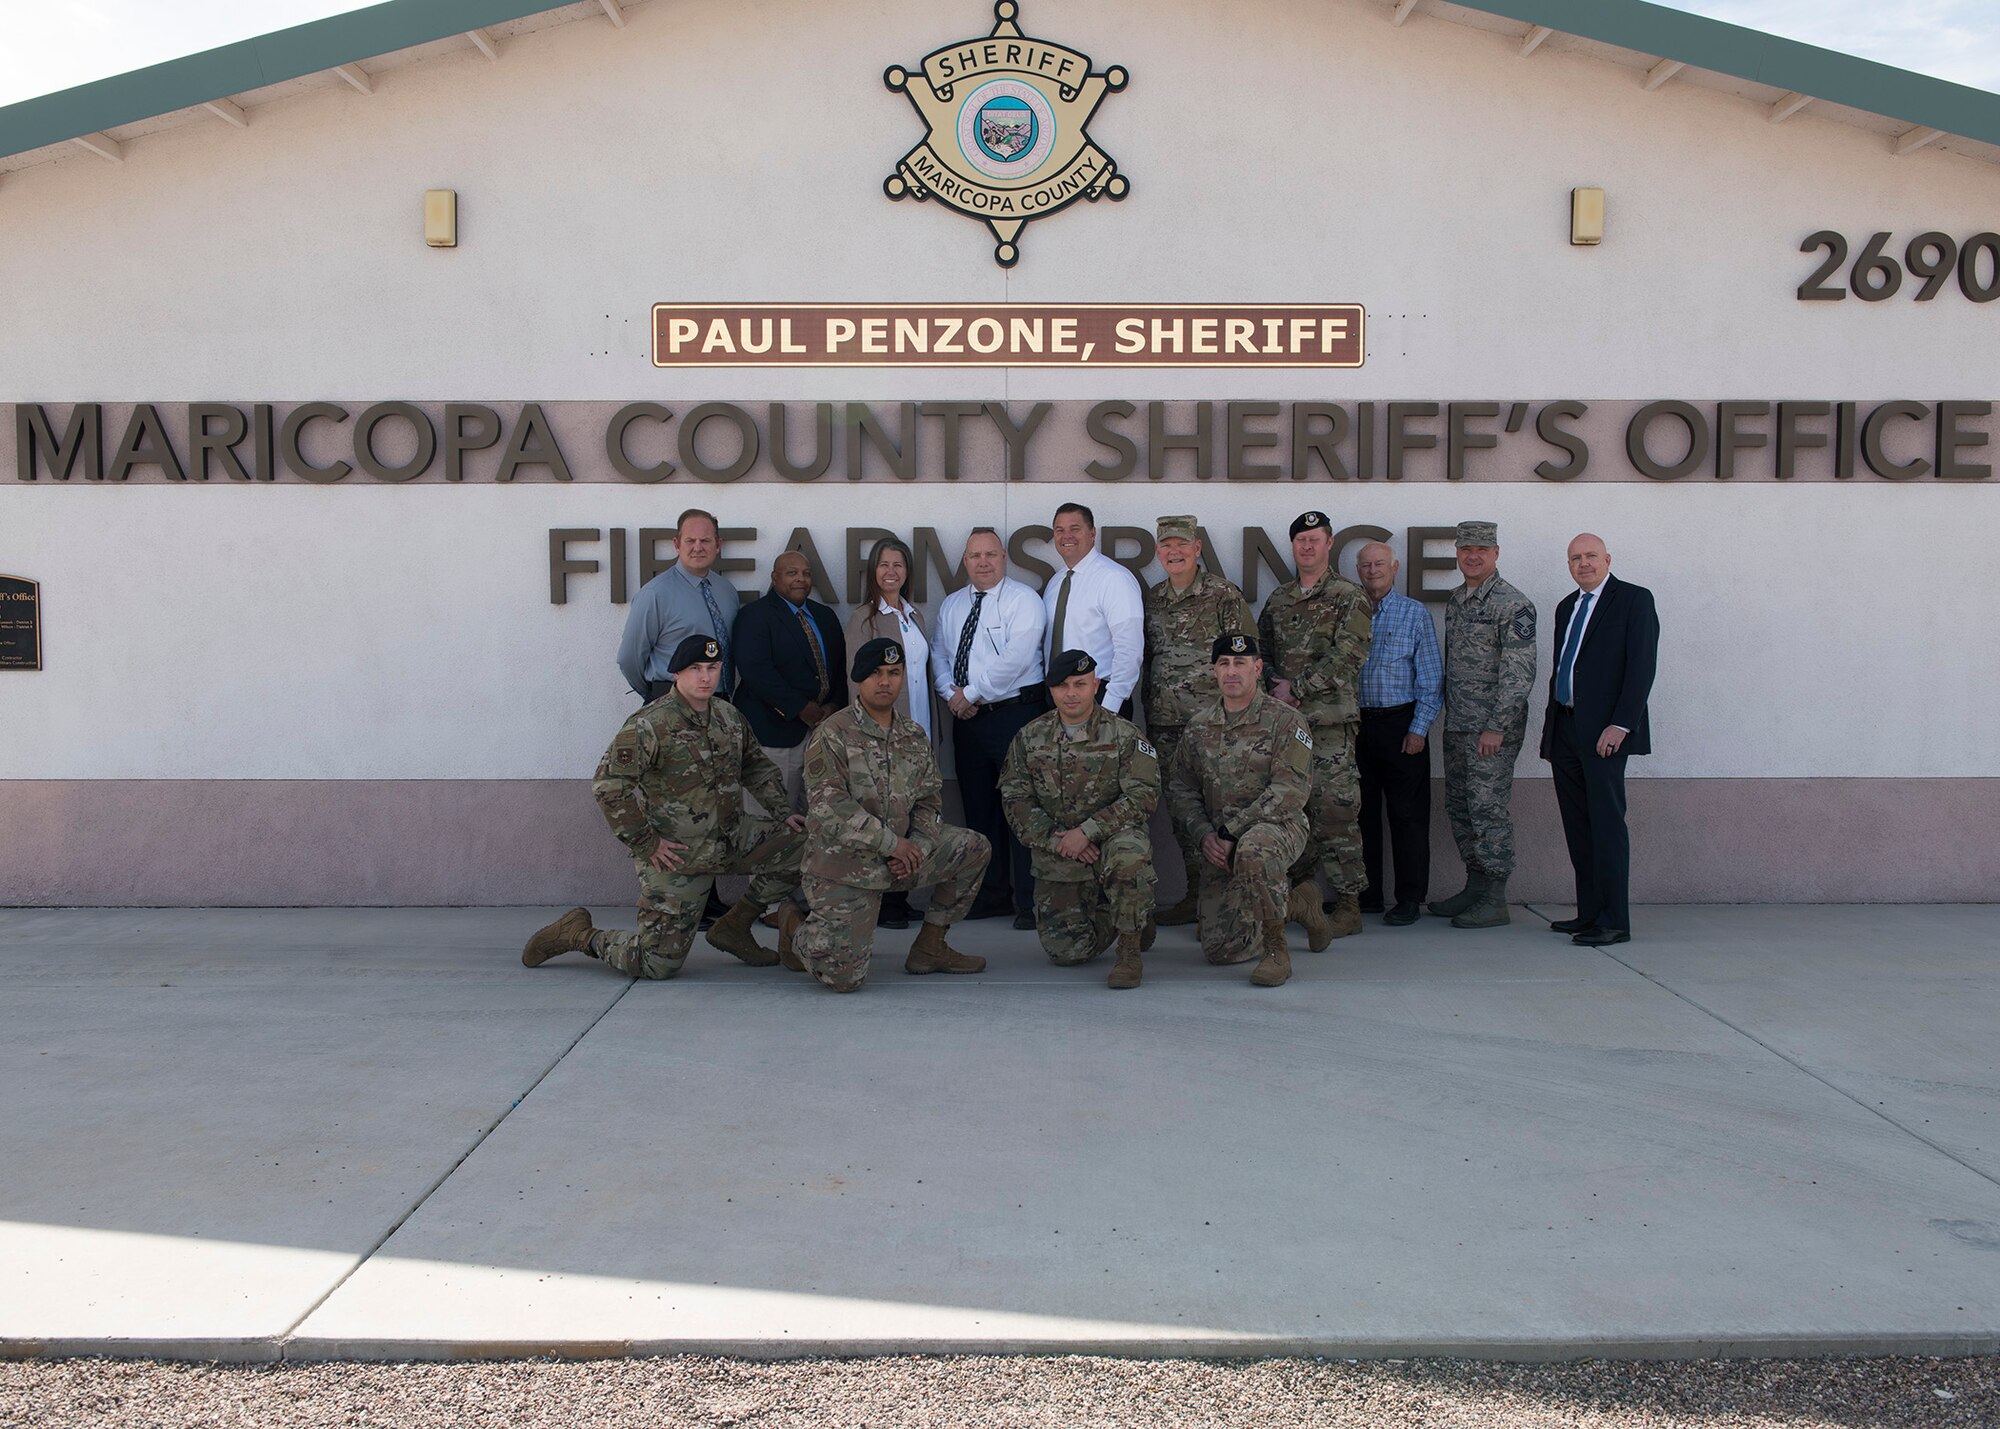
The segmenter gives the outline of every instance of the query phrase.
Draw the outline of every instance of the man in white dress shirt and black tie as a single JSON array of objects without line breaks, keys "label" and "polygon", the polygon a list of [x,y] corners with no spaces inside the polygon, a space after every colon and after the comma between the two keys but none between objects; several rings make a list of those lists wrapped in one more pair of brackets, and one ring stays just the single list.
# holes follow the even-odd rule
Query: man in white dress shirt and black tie
[{"label": "man in white dress shirt and black tie", "polygon": [[1101,673],[1100,704],[1124,717],[1131,717],[1131,698],[1140,680],[1144,641],[1144,596],[1139,581],[1127,568],[1098,550],[1094,517],[1089,508],[1076,503],[1059,505],[1052,523],[1052,542],[1065,568],[1051,577],[1042,595],[1048,624],[1043,656],[1065,649],[1080,649],[1091,655]]},{"label": "man in white dress shirt and black tie", "polygon": [[1043,606],[1030,587],[1006,575],[1006,551],[996,531],[981,527],[970,535],[962,559],[971,583],[947,596],[940,607],[931,644],[931,683],[954,717],[953,763],[968,827],[987,837],[993,849],[979,894],[966,917],[979,918],[1013,915],[1017,928],[1034,928],[1034,889],[1029,855],[1005,819],[998,786],[1006,754],[1015,734],[1046,709]]}]

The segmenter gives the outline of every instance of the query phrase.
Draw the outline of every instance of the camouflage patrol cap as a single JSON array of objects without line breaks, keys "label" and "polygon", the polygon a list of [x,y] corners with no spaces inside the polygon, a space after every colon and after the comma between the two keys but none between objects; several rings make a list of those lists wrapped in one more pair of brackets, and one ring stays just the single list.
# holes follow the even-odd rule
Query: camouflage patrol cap
[{"label": "camouflage patrol cap", "polygon": [[1296,518],[1290,525],[1289,536],[1295,539],[1303,532],[1311,530],[1330,531],[1329,518],[1321,511],[1307,511]]},{"label": "camouflage patrol cap", "polygon": [[1176,538],[1193,541],[1199,538],[1199,527],[1197,518],[1192,515],[1173,515],[1159,517],[1156,524],[1156,540]]},{"label": "camouflage patrol cap", "polygon": [[1046,682],[1049,686],[1055,686],[1076,675],[1097,673],[1097,662],[1088,653],[1077,649],[1067,649],[1054,656],[1047,669]]},{"label": "camouflage patrol cap", "polygon": [[851,665],[850,678],[856,681],[864,680],[883,667],[902,668],[905,656],[902,646],[893,639],[878,637],[865,642],[856,652]]},{"label": "camouflage patrol cap", "polygon": [[1498,547],[1497,523],[1485,521],[1465,521],[1457,523],[1455,530],[1455,546],[1459,548],[1468,547]]},{"label": "camouflage patrol cap", "polygon": [[1240,632],[1218,636],[1211,646],[1211,664],[1227,656],[1258,656],[1260,652],[1257,638],[1253,635]]},{"label": "camouflage patrol cap", "polygon": [[720,642],[711,636],[689,635],[676,646],[668,664],[668,673],[677,674],[691,665],[699,663],[720,663],[723,658]]}]

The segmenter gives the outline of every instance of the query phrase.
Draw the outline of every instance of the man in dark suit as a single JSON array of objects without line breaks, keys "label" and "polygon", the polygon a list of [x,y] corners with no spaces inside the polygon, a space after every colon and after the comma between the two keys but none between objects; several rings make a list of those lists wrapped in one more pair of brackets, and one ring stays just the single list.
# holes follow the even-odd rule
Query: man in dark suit
[{"label": "man in dark suit", "polygon": [[841,624],[830,607],[809,598],[812,580],[807,558],[797,552],[784,552],[773,563],[770,593],[740,609],[729,646],[740,680],[733,700],[759,743],[784,776],[791,809],[764,811],[771,818],[805,812],[804,745],[812,728],[848,703],[847,656]]},{"label": "man in dark suit", "polygon": [[1655,676],[1659,623],[1651,591],[1610,577],[1610,558],[1600,537],[1585,532],[1568,544],[1568,566],[1578,588],[1558,605],[1554,627],[1555,661],[1541,742],[1541,754],[1551,765],[1577,892],[1577,917],[1550,925],[1582,946],[1605,946],[1630,941],[1629,842],[1626,824],[1625,768],[1628,757],[1651,752],[1647,700]]}]

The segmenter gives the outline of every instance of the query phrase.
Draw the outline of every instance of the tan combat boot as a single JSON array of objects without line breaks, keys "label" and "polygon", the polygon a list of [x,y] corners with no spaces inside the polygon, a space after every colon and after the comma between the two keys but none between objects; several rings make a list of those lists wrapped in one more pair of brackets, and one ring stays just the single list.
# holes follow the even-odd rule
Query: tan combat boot
[{"label": "tan combat boot", "polygon": [[797,934],[805,919],[796,905],[788,899],[780,903],[776,911],[779,936],[778,954],[781,965],[791,971],[803,973],[808,971],[806,964],[796,951],[794,946]]},{"label": "tan combat boot", "polygon": [[1117,991],[1139,987],[1142,977],[1142,939],[1140,933],[1127,931],[1119,934],[1117,942],[1117,959],[1107,979],[1107,987]]},{"label": "tan combat boot", "polygon": [[1156,910],[1154,920],[1159,926],[1179,926],[1191,924],[1198,920],[1198,895],[1200,872],[1198,862],[1184,857],[1184,866],[1186,870],[1186,890],[1180,900],[1172,905]]},{"label": "tan combat boot", "polygon": [[925,921],[910,948],[904,967],[905,973],[918,975],[936,973],[970,974],[983,971],[986,965],[985,958],[959,953],[947,945],[944,926]]},{"label": "tan combat boot", "polygon": [[1323,951],[1336,934],[1323,908],[1316,883],[1309,879],[1291,888],[1285,910],[1285,921],[1300,923],[1307,936],[1309,949],[1315,953]]},{"label": "tan combat boot", "polygon": [[595,930],[588,912],[584,907],[576,907],[533,934],[524,947],[520,960],[527,967],[537,967],[552,958],[571,951],[585,951]]},{"label": "tan combat boot", "polygon": [[777,954],[757,942],[753,931],[755,922],[762,910],[762,906],[746,896],[737,900],[706,933],[706,940],[711,946],[728,953],[750,966],[773,966],[779,961]]},{"label": "tan combat boot", "polygon": [[1250,984],[1261,987],[1275,987],[1285,984],[1291,976],[1291,963],[1285,936],[1285,922],[1281,920],[1267,920],[1262,924],[1263,932],[1262,945],[1263,955],[1250,977]]},{"label": "tan combat boot", "polygon": [[1330,938],[1337,939],[1359,934],[1363,929],[1358,893],[1348,892],[1339,895],[1334,910],[1329,919]]}]

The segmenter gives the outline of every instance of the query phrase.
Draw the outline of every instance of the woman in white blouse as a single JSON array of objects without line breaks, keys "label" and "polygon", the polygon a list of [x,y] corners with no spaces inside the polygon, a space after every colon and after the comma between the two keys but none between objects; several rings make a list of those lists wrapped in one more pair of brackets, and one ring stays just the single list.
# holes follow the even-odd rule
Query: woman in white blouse
[{"label": "woman in white blouse", "polygon": [[[891,638],[903,647],[907,674],[897,711],[915,721],[935,746],[936,729],[928,671],[929,643],[920,612],[904,595],[915,561],[909,546],[892,536],[878,541],[869,553],[865,570],[863,599],[845,622],[845,639],[850,652],[873,638]],[[883,895],[878,923],[887,929],[908,927],[911,916],[906,894],[891,892]]]}]

